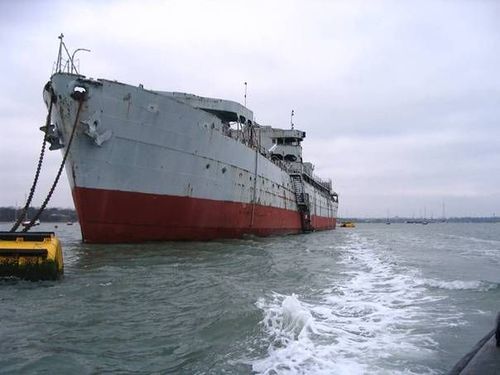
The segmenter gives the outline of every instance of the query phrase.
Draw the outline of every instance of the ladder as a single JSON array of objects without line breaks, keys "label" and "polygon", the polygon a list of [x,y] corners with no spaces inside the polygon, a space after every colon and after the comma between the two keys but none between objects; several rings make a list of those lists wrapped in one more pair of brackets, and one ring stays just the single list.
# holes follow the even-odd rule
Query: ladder
[{"label": "ladder", "polygon": [[309,232],[313,230],[311,222],[310,213],[310,204],[309,195],[305,191],[303,177],[299,174],[290,174],[292,185],[300,215],[301,219],[301,226],[303,232]]}]

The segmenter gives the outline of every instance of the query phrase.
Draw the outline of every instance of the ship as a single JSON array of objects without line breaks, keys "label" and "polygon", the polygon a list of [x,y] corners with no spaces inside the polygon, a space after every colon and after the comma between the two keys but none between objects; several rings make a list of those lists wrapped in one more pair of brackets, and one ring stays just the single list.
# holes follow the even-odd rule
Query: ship
[{"label": "ship", "polygon": [[52,150],[61,149],[66,156],[65,167],[84,242],[93,243],[125,243],[172,240],[208,240],[226,238],[240,238],[247,235],[263,236],[280,235],[335,229],[339,197],[332,187],[332,181],[319,178],[314,172],[314,165],[302,159],[302,142],[307,135],[304,131],[293,128],[278,128],[257,123],[251,110],[238,102],[169,91],[156,91],[111,80],[89,78],[79,73],[70,58],[64,65],[60,49],[56,69],[43,91],[44,102],[49,109],[51,124],[45,131]]}]

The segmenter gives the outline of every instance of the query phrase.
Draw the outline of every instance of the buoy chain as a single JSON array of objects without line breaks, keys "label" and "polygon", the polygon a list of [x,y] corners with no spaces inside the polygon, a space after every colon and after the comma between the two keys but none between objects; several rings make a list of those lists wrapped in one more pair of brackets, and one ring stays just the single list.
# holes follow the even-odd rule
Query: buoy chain
[{"label": "buoy chain", "polygon": [[82,95],[74,98],[78,101],[78,107],[75,120],[69,140],[60,166],[55,179],[47,196],[42,205],[35,216],[31,220],[29,224],[24,228],[23,228],[22,232],[27,232],[34,224],[39,218],[42,213],[46,207],[56,187],[60,177],[66,161],[74,136],[77,126],[82,106],[85,99],[85,95]]},{"label": "buoy chain", "polygon": [[17,219],[16,222],[10,230],[10,232],[15,232],[18,228],[21,223],[24,219],[27,213],[33,197],[37,184],[43,162],[48,136],[54,99],[54,93],[50,87],[50,94],[51,92],[49,108],[46,121],[45,127],[43,127],[44,135],[40,154],[37,167],[32,185],[30,189],[30,192],[21,214]]}]

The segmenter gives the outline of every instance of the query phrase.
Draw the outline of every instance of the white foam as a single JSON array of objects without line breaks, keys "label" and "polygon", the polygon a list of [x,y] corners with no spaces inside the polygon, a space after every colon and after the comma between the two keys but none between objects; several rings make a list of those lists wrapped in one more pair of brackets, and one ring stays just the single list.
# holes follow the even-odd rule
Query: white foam
[{"label": "white foam", "polygon": [[252,362],[253,370],[261,374],[340,374],[433,373],[431,369],[420,366],[419,359],[434,354],[438,344],[433,340],[433,324],[443,326],[460,324],[461,314],[444,314],[432,309],[435,302],[446,297],[428,293],[427,285],[411,270],[398,269],[388,254],[377,243],[373,243],[353,233],[348,244],[340,248],[342,272],[337,271],[330,285],[326,285],[322,293],[306,298],[295,295],[282,295],[275,293],[259,300],[256,305],[263,311],[264,317],[261,323],[266,334],[267,355]]},{"label": "white foam", "polygon": [[435,288],[439,288],[449,290],[472,290],[485,291],[493,289],[497,287],[497,284],[489,283],[481,281],[468,281],[456,280],[450,281],[431,279],[417,279],[416,281],[423,285]]},{"label": "white foam", "polygon": [[321,337],[322,333],[315,328],[318,322],[313,316],[310,309],[312,306],[300,301],[296,295],[287,296],[274,293],[271,302],[261,298],[256,305],[263,310],[265,315],[262,324],[269,337],[268,357],[252,362],[253,371],[264,374],[345,374],[362,373],[366,368],[352,359],[335,362],[328,359],[332,354],[329,345],[324,345],[313,342],[312,337]]}]

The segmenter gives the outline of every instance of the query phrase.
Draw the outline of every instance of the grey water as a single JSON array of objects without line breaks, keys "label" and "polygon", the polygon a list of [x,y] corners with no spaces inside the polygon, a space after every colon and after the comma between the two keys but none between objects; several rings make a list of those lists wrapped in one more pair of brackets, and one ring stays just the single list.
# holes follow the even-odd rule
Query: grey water
[{"label": "grey water", "polygon": [[[428,225],[402,224],[360,224],[354,229],[344,229],[293,236],[205,242],[160,243],[125,245],[90,245],[81,243],[79,225],[42,224],[39,230],[55,230],[62,240],[65,260],[65,277],[59,281],[31,282],[9,279],[0,280],[0,373],[81,374],[110,373],[213,374],[443,374],[484,335],[493,328],[495,315],[500,308],[500,224],[463,224],[441,223]],[[0,224],[0,230],[8,230],[9,224]]]}]

